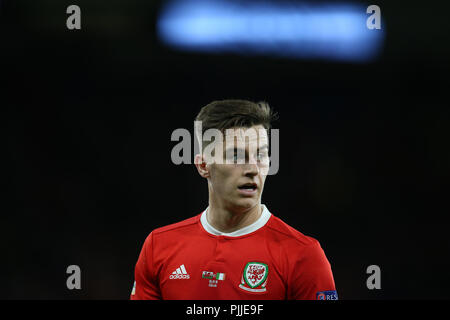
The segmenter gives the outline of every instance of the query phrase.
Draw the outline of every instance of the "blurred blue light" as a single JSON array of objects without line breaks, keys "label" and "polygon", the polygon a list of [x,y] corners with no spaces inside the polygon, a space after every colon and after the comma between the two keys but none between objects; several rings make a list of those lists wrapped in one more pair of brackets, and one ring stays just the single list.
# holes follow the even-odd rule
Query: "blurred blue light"
[{"label": "blurred blue light", "polygon": [[335,4],[323,5],[277,1],[266,1],[186,0],[173,0],[163,7],[158,20],[157,29],[159,37],[165,44],[179,49],[209,52],[233,52],[245,54],[262,54],[298,58],[313,58],[361,62],[374,60],[380,53],[384,37],[383,30],[370,30],[365,26],[368,15],[364,6],[352,4]]}]

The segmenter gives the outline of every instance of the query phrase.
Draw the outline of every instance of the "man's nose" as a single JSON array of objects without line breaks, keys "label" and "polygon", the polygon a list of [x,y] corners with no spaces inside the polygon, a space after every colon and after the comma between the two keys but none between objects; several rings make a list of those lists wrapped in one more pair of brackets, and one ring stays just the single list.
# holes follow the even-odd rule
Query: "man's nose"
[{"label": "man's nose", "polygon": [[255,158],[250,158],[248,162],[245,163],[244,168],[244,174],[247,176],[252,176],[252,177],[259,174],[259,167]]}]

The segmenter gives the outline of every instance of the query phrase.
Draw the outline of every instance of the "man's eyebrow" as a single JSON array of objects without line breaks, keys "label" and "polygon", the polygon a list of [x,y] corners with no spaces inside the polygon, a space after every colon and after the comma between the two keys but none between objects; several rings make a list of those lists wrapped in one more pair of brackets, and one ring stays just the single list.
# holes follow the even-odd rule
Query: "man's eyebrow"
[{"label": "man's eyebrow", "polygon": [[236,151],[241,150],[245,151],[245,149],[236,147],[229,147],[225,150],[228,151]]},{"label": "man's eyebrow", "polygon": [[[237,147],[229,147],[225,150],[235,151],[240,150],[244,150],[243,148]],[[263,145],[257,149],[260,150],[269,149],[268,145],[266,144]]]}]

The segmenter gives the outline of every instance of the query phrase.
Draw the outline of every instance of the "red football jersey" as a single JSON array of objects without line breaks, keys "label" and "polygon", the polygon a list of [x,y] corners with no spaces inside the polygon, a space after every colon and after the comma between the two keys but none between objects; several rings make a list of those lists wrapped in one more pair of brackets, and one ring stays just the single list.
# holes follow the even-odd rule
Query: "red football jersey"
[{"label": "red football jersey", "polygon": [[131,300],[148,299],[181,300],[214,300],[267,299],[271,300],[286,299],[337,299],[335,285],[330,264],[317,240],[303,234],[291,227],[269,212],[263,204],[263,210],[259,219],[250,225],[232,233],[222,233],[211,226],[206,219],[207,209],[199,215],[177,223],[156,229],[150,233],[145,241],[135,268],[135,281],[131,296]]}]

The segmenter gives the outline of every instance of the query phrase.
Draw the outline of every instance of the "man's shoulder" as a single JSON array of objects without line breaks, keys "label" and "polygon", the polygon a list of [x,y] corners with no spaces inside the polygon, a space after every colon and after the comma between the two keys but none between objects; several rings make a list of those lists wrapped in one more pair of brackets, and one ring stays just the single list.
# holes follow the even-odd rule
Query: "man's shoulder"
[{"label": "man's shoulder", "polygon": [[304,234],[295,228],[291,226],[280,218],[276,216],[272,215],[272,218],[267,225],[273,237],[277,238],[277,240],[284,243],[284,244],[289,243],[296,246],[307,247],[319,244],[318,240],[313,237]]},{"label": "man's shoulder", "polygon": [[201,214],[201,213],[194,216],[181,221],[170,224],[154,229],[152,232],[153,235],[158,235],[166,233],[184,231],[185,228],[194,227],[196,226],[200,218]]}]

